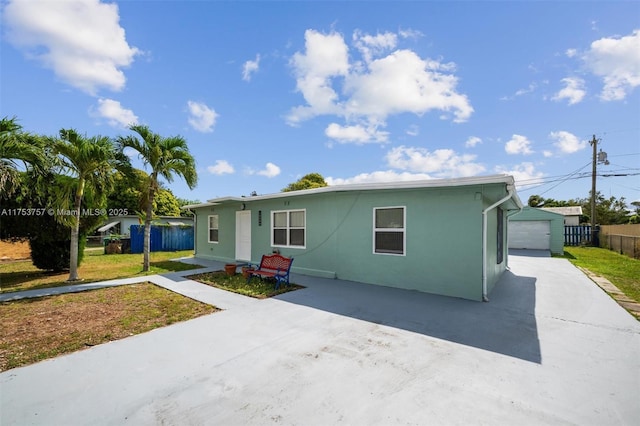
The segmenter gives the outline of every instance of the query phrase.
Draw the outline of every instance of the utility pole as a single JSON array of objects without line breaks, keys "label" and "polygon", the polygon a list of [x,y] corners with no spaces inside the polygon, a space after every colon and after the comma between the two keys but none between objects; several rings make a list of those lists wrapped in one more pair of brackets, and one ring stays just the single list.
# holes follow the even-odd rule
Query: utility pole
[{"label": "utility pole", "polygon": [[598,236],[599,230],[597,226],[596,209],[596,188],[597,166],[598,162],[607,165],[610,163],[607,159],[607,153],[602,151],[597,152],[597,145],[599,141],[594,134],[592,139],[589,143],[593,146],[592,171],[591,205],[591,214],[590,219],[591,225],[592,245],[597,246],[599,245],[599,240]]},{"label": "utility pole", "polygon": [[592,245],[596,245],[594,243],[596,239],[595,237],[596,215],[596,185],[597,163],[597,145],[598,141],[595,134],[590,142],[593,148],[592,169],[592,176],[591,199],[591,212],[590,217],[592,236]]}]

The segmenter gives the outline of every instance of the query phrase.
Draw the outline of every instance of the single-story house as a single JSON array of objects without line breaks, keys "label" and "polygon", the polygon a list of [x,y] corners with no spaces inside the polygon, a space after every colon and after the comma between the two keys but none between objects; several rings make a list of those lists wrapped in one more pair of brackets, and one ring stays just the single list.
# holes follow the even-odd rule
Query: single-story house
[{"label": "single-story house", "polygon": [[[123,215],[119,216],[109,216],[108,219],[104,225],[97,229],[97,232],[103,237],[111,234],[126,237],[130,236],[130,229],[131,225],[139,225],[143,224],[138,216],[134,215]],[[192,217],[172,216],[159,216],[153,220],[152,224],[165,224],[177,226],[193,225],[194,221]]]},{"label": "single-story house", "polygon": [[567,207],[542,207],[542,209],[548,211],[560,214],[564,216],[564,225],[569,226],[576,226],[580,225],[580,219],[583,213],[581,206],[569,206]]},{"label": "single-story house", "polygon": [[507,266],[508,215],[524,208],[515,190],[513,177],[508,175],[479,177],[335,186],[257,196],[216,198],[204,203],[182,207],[194,211],[196,220],[195,257],[226,262],[244,262],[259,263],[262,255],[278,251],[284,256],[293,257],[292,272],[302,274],[402,288],[481,301],[488,300],[487,296]]},{"label": "single-story house", "polygon": [[562,214],[539,208],[526,207],[520,212],[509,217],[509,233],[508,248],[514,249],[548,250],[555,254],[563,254],[564,248],[564,222],[565,218]]}]

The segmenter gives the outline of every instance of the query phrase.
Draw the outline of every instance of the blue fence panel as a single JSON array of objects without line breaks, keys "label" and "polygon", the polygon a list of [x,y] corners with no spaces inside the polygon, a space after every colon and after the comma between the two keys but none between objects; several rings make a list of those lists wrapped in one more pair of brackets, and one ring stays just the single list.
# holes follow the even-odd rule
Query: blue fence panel
[{"label": "blue fence panel", "polygon": [[[155,226],[151,225],[151,231],[150,252],[161,251],[166,251],[189,250],[194,248],[194,226],[187,227],[175,226]],[[131,243],[131,253],[142,253],[144,248],[144,225],[131,225],[130,229]]]},{"label": "blue fence panel", "polygon": [[569,246],[577,246],[587,244],[591,242],[592,235],[591,234],[591,225],[585,225],[571,226],[565,225],[565,230],[564,234],[565,240],[564,245]]},{"label": "blue fence panel", "polygon": [[[143,253],[144,247],[144,225],[130,225],[131,249],[131,253]],[[151,226],[150,247],[150,252],[158,251],[162,251],[162,230],[155,226]]]},{"label": "blue fence panel", "polygon": [[167,227],[162,227],[162,250],[167,251],[188,250],[194,248],[194,227],[189,227],[173,226]]}]

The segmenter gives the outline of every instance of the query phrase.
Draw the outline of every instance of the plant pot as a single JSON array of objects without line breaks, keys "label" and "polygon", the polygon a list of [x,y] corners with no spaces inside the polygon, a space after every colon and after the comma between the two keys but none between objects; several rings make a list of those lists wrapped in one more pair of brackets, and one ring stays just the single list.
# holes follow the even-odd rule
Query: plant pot
[{"label": "plant pot", "polygon": [[225,268],[225,272],[230,276],[234,276],[236,273],[236,264],[227,264],[223,267]]},{"label": "plant pot", "polygon": [[255,271],[255,269],[251,267],[242,267],[241,270],[242,270],[242,274],[245,279],[248,279],[251,273],[251,272]]}]

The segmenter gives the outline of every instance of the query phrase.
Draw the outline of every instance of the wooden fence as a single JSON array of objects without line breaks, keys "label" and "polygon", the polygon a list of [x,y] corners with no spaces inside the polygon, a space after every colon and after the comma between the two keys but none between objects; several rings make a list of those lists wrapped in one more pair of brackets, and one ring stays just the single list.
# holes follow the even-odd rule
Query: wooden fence
[{"label": "wooden fence", "polygon": [[[599,245],[600,247],[609,249],[636,259],[640,259],[640,224],[632,224],[630,225],[602,225],[598,234]],[[592,230],[590,225],[581,225],[577,226],[564,226],[564,246],[571,246],[590,245],[592,237]]]},{"label": "wooden fence", "polygon": [[600,246],[636,259],[640,259],[640,224],[632,224],[628,225],[607,225],[601,226],[600,242]]}]

